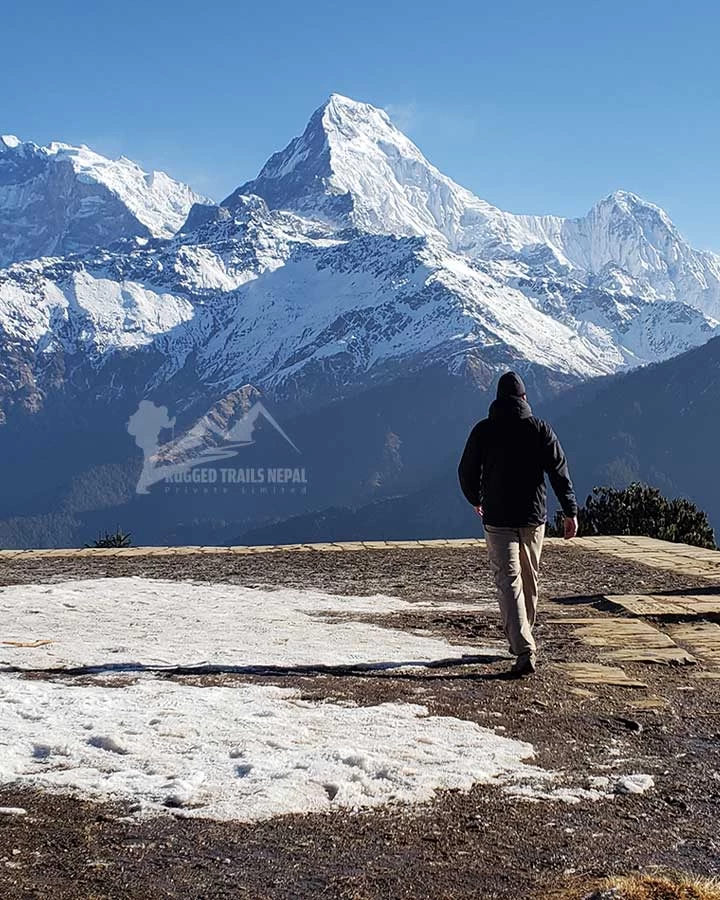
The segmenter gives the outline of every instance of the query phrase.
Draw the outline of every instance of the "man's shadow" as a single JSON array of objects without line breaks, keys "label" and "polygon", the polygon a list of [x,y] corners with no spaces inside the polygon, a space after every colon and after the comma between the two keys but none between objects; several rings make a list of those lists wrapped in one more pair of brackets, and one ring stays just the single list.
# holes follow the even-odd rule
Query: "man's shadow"
[{"label": "man's shadow", "polygon": [[451,679],[475,677],[492,678],[502,677],[493,673],[477,676],[477,673],[449,671],[482,665],[489,665],[511,659],[507,653],[478,654],[427,661],[401,661],[331,665],[315,664],[283,666],[279,665],[237,665],[208,663],[153,665],[134,661],[117,663],[113,662],[67,667],[30,668],[17,666],[1,666],[0,672],[18,674],[37,678],[62,676],[75,677],[101,675],[150,673],[165,676],[240,675],[272,677],[301,677],[324,676],[361,678],[388,677],[417,680],[430,679]]}]

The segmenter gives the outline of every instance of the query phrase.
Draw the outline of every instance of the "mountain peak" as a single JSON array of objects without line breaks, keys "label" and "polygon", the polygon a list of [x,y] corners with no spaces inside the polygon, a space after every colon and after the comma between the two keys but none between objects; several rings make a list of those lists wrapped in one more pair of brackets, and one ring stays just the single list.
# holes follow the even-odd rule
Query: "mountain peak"
[{"label": "mountain peak", "polygon": [[117,160],[107,158],[84,145],[76,146],[62,142],[53,142],[43,147],[8,135],[0,138],[0,267],[25,259],[86,251],[128,237],[170,237],[180,228],[193,204],[204,200],[186,185],[155,172],[150,177],[135,163],[123,157]]},{"label": "mountain peak", "polygon": [[325,108],[329,106],[339,109],[353,110],[354,109],[363,110],[368,109],[372,110],[376,108],[365,102],[356,100],[340,93],[334,92],[329,95],[327,102],[320,108]]},{"label": "mountain peak", "polygon": [[635,193],[624,190],[616,190],[596,204],[590,212],[589,217],[600,218],[615,217],[619,216],[623,219],[632,219],[635,229],[645,234],[650,228],[669,235],[676,241],[682,241],[680,234],[667,213],[659,206],[646,200]]},{"label": "mountain peak", "polygon": [[621,189],[617,189],[608,195],[599,202],[597,206],[605,205],[618,207],[625,211],[632,211],[638,208],[647,208],[660,212],[664,212],[661,208],[633,192]]},{"label": "mountain peak", "polygon": [[645,202],[641,197],[633,192],[622,189],[617,189],[604,198],[607,201],[618,203],[641,204]]},{"label": "mountain peak", "polygon": [[332,103],[344,106],[363,106],[368,105],[360,101],[357,101],[349,97],[338,92],[331,92],[325,105]]},{"label": "mountain peak", "polygon": [[10,149],[14,149],[22,143],[20,139],[14,135],[10,134],[0,135],[0,153]]},{"label": "mountain peak", "polygon": [[309,218],[321,219],[339,227],[354,226],[372,233],[411,235],[447,234],[448,218],[453,219],[449,231],[453,230],[469,198],[485,210],[491,207],[458,186],[428,162],[413,142],[394,126],[386,112],[378,107],[333,93],[326,102],[313,113],[302,135],[293,139],[285,149],[271,156],[256,179],[244,184],[222,203],[231,207],[241,195],[256,194],[263,197],[271,208],[285,208]]},{"label": "mountain peak", "polygon": [[385,127],[389,127],[394,131],[398,131],[392,124],[386,112],[382,109],[365,102],[355,100],[340,94],[333,93],[318,111],[323,113],[322,120],[325,127],[331,127],[344,121],[350,121],[358,125],[364,124],[369,125],[381,123]]}]

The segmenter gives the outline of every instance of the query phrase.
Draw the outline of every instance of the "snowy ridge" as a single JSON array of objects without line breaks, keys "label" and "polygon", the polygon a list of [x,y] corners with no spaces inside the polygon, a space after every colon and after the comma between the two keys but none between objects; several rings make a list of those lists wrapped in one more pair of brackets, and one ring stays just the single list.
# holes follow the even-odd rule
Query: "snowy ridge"
[{"label": "snowy ridge", "polygon": [[162,172],[145,173],[137,164],[124,157],[112,161],[84,146],[76,147],[55,141],[46,147],[5,135],[0,141],[0,265],[36,257],[86,251],[96,246],[105,246],[119,239],[133,236],[154,237],[169,237],[180,228],[193,204],[204,202],[204,198]]},{"label": "snowy ridge", "polygon": [[[351,385],[388,380],[403,372],[438,362],[447,366],[471,354],[500,365],[513,360],[543,366],[579,379],[612,372],[639,361],[660,358],[691,344],[705,322],[700,313],[679,304],[653,304],[648,329],[637,305],[620,309],[614,297],[595,291],[598,307],[593,314],[585,297],[564,295],[562,310],[499,273],[483,271],[436,239],[360,234],[339,242],[316,228],[311,235],[302,230],[302,221],[286,214],[272,214],[258,204],[239,226],[223,219],[206,226],[207,242],[187,243],[186,236],[152,247],[137,247],[118,253],[100,252],[95,259],[45,260],[13,267],[0,274],[0,321],[8,338],[22,341],[37,353],[84,354],[101,366],[112,361],[113,349],[151,347],[164,359],[151,381],[155,388],[177,376],[192,354],[197,393],[210,384],[215,396],[250,382],[282,397],[302,380],[333,397]],[[683,326],[660,344],[653,343],[653,334],[679,317]],[[208,240],[215,228],[227,229],[221,243]]]},{"label": "snowy ridge", "polygon": [[16,148],[22,141],[14,135],[0,135],[0,154],[8,150]]},{"label": "snowy ridge", "polygon": [[182,234],[170,242],[138,243],[80,259],[35,261],[0,272],[0,323],[8,339],[21,341],[34,354],[83,354],[97,369],[111,362],[114,349],[152,348],[162,360],[145,391],[172,380],[192,357],[195,382],[190,391],[200,398],[208,385],[210,401],[249,382],[279,397],[296,394],[299,386],[336,398],[353,385],[375,383],[436,363],[451,367],[472,354],[497,366],[514,362],[538,365],[581,379],[673,355],[711,336],[716,327],[690,306],[674,303],[650,303],[551,279],[531,279],[523,264],[479,266],[450,250],[442,239],[350,233],[343,239],[291,214],[271,211],[256,197],[230,216],[222,213],[193,235]]},{"label": "snowy ridge", "polygon": [[124,157],[113,160],[107,159],[84,145],[77,147],[61,143],[52,143],[44,150],[59,161],[69,160],[79,180],[86,183],[103,185],[124,203],[141,224],[145,225],[153,237],[170,237],[180,228],[193,204],[207,201],[186,185],[176,181],[162,171],[145,172],[134,162]]}]

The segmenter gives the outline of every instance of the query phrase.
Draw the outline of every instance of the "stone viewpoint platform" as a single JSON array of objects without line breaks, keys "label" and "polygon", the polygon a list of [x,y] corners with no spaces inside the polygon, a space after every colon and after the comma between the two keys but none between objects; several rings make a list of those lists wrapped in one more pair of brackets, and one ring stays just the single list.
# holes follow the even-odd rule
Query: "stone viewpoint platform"
[{"label": "stone viewpoint platform", "polygon": [[720,852],[720,553],[641,537],[597,537],[545,542],[538,627],[539,669],[531,680],[507,681],[508,660],[484,541],[474,539],[224,547],[153,547],[0,551],[0,844],[0,895],[5,900],[35,897],[57,900],[190,898],[408,900],[426,896],[429,883],[436,899],[581,900],[608,875],[665,869],[715,876]]},{"label": "stone viewpoint platform", "polygon": [[[717,671],[704,672],[703,677],[720,677],[720,594],[697,588],[687,592],[614,594],[603,597],[602,619],[596,616],[549,618],[546,624],[572,626],[574,637],[589,647],[597,648],[598,664],[562,664],[568,677],[579,682],[628,684],[632,681],[617,666],[609,667],[607,663],[640,662],[691,664],[701,660]],[[86,561],[103,559],[154,560],[181,557],[232,557],[301,554],[415,551],[485,550],[484,539],[466,538],[462,539],[393,541],[364,541],[275,545],[203,546],[144,546],[121,548],[80,548],[0,550],[0,564],[4,560],[31,565],[42,560]],[[559,538],[546,538],[545,548],[570,552],[587,551],[706,582],[708,586],[720,585],[720,552],[638,536],[599,536],[576,538],[569,542]]]}]

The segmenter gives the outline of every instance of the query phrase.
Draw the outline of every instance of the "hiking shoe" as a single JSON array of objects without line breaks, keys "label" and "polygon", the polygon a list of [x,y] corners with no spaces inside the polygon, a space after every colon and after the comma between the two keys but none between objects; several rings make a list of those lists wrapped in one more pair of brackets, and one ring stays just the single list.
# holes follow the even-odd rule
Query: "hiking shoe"
[{"label": "hiking shoe", "polygon": [[534,653],[527,653],[519,656],[512,667],[510,671],[511,676],[518,678],[526,677],[535,673],[536,669],[536,657]]}]

